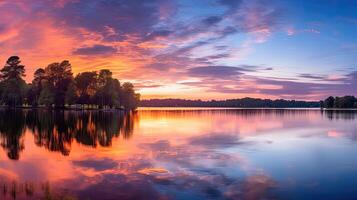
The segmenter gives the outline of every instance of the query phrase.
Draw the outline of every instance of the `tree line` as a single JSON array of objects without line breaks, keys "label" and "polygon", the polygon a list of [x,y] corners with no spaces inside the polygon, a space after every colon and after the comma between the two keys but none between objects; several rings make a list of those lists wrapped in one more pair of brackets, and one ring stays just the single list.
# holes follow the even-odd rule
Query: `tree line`
[{"label": "tree line", "polygon": [[31,83],[27,84],[24,80],[25,72],[25,66],[21,64],[21,59],[17,56],[12,56],[7,59],[5,66],[0,71],[0,104],[4,106],[16,107],[25,105],[35,107],[40,106],[60,108],[64,108],[68,106],[77,104],[84,105],[88,105],[88,107],[103,108],[120,108],[130,110],[137,108],[141,95],[135,92],[133,84],[129,82],[121,84],[118,79],[113,78],[111,70],[103,69],[98,72],[97,71],[83,72],[78,74],[74,77],[72,71],[72,67],[69,61],[65,61],[52,63],[46,67],[37,69],[34,73],[34,77]]},{"label": "tree line", "polygon": [[331,96],[320,102],[322,108],[357,108],[357,98],[353,96],[350,96],[336,97]]},{"label": "tree line", "polygon": [[300,101],[279,99],[275,100],[254,98],[250,98],[246,97],[247,98],[238,99],[216,100],[205,101],[199,100],[174,99],[160,99],[140,100],[140,106],[145,107],[230,107],[253,108],[265,108],[263,107],[272,108],[294,108],[298,107],[302,108],[317,107],[321,106],[319,102],[311,101]]}]

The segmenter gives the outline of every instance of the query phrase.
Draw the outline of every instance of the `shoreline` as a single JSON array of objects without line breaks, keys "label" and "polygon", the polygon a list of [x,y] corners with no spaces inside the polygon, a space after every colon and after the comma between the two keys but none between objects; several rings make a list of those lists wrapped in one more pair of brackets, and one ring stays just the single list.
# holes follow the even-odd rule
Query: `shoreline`
[{"label": "shoreline", "polygon": [[0,109],[7,109],[12,110],[21,109],[38,110],[63,110],[80,111],[92,110],[105,111],[134,111],[137,109],[131,110],[129,110],[121,108],[85,108],[61,107],[41,107],[23,106],[10,107],[6,106],[0,106]]},{"label": "shoreline", "polygon": [[314,107],[287,107],[283,108],[279,107],[159,107],[155,106],[157,107],[138,107],[137,111],[138,110],[187,110],[301,110],[330,111],[357,111],[357,108],[337,108],[333,109],[327,108],[329,109],[324,108]]},{"label": "shoreline", "polygon": [[179,107],[175,106],[169,107],[165,106],[159,107],[160,106],[148,107],[139,107],[133,110],[128,110],[121,108],[96,108],[86,107],[82,108],[68,107],[40,107],[22,106],[12,107],[4,106],[0,106],[0,109],[5,109],[14,110],[18,109],[31,110],[47,110],[66,111],[64,110],[73,111],[121,111],[125,112],[136,111],[149,111],[166,110],[170,111],[177,110],[190,110],[188,111],[197,110],[300,110],[323,111],[357,111],[357,108],[330,108],[308,107],[202,107]]}]

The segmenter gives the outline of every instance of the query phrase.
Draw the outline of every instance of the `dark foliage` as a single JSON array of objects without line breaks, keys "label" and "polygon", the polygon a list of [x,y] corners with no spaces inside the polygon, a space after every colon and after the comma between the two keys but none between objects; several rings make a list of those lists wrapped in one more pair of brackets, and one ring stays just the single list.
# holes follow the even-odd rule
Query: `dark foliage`
[{"label": "dark foliage", "polygon": [[326,108],[357,108],[357,98],[353,96],[334,97],[333,97],[331,96],[322,101],[321,102],[321,107]]},{"label": "dark foliage", "polygon": [[232,107],[253,108],[265,108],[263,107],[272,108],[293,108],[297,107],[302,108],[319,107],[321,103],[317,102],[313,102],[289,100],[278,99],[278,100],[263,99],[251,98],[244,98],[240,99],[234,99],[220,100],[218,101],[214,100],[208,101],[196,100],[174,99],[156,99],[144,100],[140,101],[140,106],[147,107]]},{"label": "dark foliage", "polygon": [[29,85],[22,79],[25,75],[25,67],[21,63],[19,56],[11,56],[7,61],[0,74],[1,79],[0,84],[0,105],[16,107],[25,105],[53,107],[61,108],[76,104],[85,104],[94,107],[99,107],[122,108],[128,110],[136,109],[138,104],[140,95],[135,93],[134,86],[130,83],[125,83],[122,88],[118,79],[112,78],[112,72],[106,69],[100,70],[99,75],[96,71],[79,73],[76,77],[73,78],[72,67],[69,61],[56,62],[48,65],[46,68],[40,68],[35,71],[33,80]]}]

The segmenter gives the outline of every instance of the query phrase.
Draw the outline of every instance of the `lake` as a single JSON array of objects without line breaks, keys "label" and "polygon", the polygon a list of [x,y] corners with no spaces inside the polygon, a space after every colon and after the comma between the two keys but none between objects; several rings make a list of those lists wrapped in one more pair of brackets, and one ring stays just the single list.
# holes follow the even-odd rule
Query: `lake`
[{"label": "lake", "polygon": [[329,111],[294,109],[212,109],[176,108],[142,109],[132,113],[124,113],[120,111],[67,111],[25,110],[0,110],[0,199],[188,199],[353,199],[357,199],[357,111]]}]

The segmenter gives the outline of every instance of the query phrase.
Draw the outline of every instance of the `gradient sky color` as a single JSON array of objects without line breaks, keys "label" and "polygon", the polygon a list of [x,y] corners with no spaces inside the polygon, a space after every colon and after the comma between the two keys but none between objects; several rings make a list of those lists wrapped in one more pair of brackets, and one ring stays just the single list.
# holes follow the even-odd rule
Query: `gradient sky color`
[{"label": "gradient sky color", "polygon": [[330,95],[357,95],[357,1],[351,0],[269,0],[204,0],[200,1],[184,0],[53,0],[1,0],[0,5],[0,58],[4,63],[11,54],[20,56],[27,71],[26,81],[31,81],[34,70],[39,67],[44,67],[53,62],[57,62],[67,59],[72,63],[74,72],[89,71],[107,68],[114,72],[115,77],[122,81],[132,81],[141,94],[143,99],[154,98],[219,99],[249,97],[318,100]]}]

